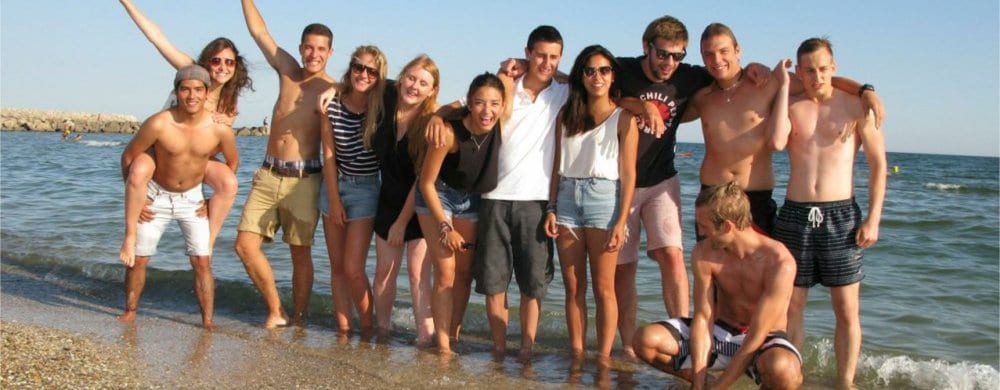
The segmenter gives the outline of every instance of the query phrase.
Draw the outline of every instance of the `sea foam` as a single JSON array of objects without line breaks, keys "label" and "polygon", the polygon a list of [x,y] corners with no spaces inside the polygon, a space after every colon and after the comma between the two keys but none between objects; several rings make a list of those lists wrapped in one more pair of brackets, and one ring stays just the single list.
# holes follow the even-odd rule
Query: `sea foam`
[{"label": "sea foam", "polygon": [[943,191],[954,191],[964,189],[964,186],[959,184],[937,183],[931,182],[925,184],[925,188],[927,189]]}]

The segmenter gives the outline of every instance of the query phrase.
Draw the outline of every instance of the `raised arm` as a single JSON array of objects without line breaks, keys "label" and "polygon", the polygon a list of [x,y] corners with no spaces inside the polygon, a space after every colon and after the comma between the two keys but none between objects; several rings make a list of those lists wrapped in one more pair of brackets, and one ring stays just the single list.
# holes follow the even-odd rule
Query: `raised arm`
[{"label": "raised arm", "polygon": [[789,93],[790,78],[787,70],[791,65],[790,59],[782,59],[776,66],[772,74],[779,87],[772,103],[772,107],[767,130],[770,137],[769,145],[773,151],[781,151],[786,147],[791,128],[791,123],[788,115]]},{"label": "raised arm", "polygon": [[300,70],[299,64],[289,53],[279,47],[268,31],[265,23],[257,8],[252,0],[242,0],[242,6],[246,23],[249,31],[254,40],[271,66],[282,75],[289,76]]},{"label": "raised arm", "polygon": [[497,75],[504,87],[504,111],[499,119],[501,130],[504,128],[507,122],[511,117],[514,104],[513,105],[514,85],[514,79],[505,73],[501,73]]},{"label": "raised arm", "polygon": [[715,301],[711,295],[714,289],[710,266],[706,261],[704,252],[708,250],[707,240],[697,244],[693,250],[691,262],[694,279],[694,315],[692,321],[690,335],[690,357],[692,361],[692,388],[701,390],[706,384],[709,354],[712,348],[711,329],[714,319],[714,309]]},{"label": "raised arm", "polygon": [[130,0],[120,0],[130,17],[139,29],[165,59],[176,69],[196,63],[194,59],[174,46],[161,31],[159,27],[144,15],[140,11]]},{"label": "raised arm", "polygon": [[749,325],[749,330],[742,344],[737,350],[724,372],[719,376],[714,385],[718,388],[726,388],[730,386],[744,374],[756,351],[760,349],[769,333],[774,330],[779,320],[786,317],[789,304],[792,295],[794,278],[796,271],[794,259],[786,252],[787,257],[777,261],[769,273],[767,285]]},{"label": "raised arm", "polygon": [[867,248],[874,244],[879,238],[879,227],[886,188],[887,174],[887,165],[885,153],[884,135],[882,131],[875,127],[875,119],[871,110],[866,110],[865,118],[858,125],[862,145],[869,169],[869,201],[867,217],[857,232],[856,241],[861,248]]}]

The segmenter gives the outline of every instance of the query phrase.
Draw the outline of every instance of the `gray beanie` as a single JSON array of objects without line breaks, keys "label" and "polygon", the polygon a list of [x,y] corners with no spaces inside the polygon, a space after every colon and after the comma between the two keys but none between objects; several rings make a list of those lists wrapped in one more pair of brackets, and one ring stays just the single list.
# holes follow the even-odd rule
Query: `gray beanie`
[{"label": "gray beanie", "polygon": [[174,85],[175,90],[183,80],[196,80],[201,81],[205,84],[206,88],[211,85],[211,81],[209,73],[206,69],[201,66],[194,64],[180,67],[175,76]]}]

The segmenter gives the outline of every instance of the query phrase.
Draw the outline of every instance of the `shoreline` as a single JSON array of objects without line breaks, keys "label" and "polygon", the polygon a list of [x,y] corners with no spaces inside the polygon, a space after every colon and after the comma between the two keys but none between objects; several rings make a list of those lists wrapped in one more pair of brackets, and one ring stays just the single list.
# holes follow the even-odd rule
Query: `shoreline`
[{"label": "shoreline", "polygon": [[[134,134],[143,122],[133,116],[113,113],[92,113],[49,110],[11,108],[4,107],[0,109],[0,131],[6,131],[19,132],[23,131],[36,132],[61,132],[68,129],[72,132],[83,133]],[[232,128],[237,136],[269,136],[269,129],[258,126],[256,127],[244,127]]]}]

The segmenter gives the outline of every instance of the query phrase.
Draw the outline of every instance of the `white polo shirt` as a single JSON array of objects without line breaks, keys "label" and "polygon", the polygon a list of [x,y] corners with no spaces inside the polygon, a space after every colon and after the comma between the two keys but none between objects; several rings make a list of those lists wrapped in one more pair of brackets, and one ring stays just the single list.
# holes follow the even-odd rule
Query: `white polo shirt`
[{"label": "white polo shirt", "polygon": [[501,131],[503,141],[498,157],[498,183],[496,189],[481,195],[484,199],[526,201],[549,200],[549,186],[555,152],[555,143],[554,132],[557,115],[567,100],[569,89],[567,84],[559,83],[554,80],[532,101],[530,94],[525,91],[522,77],[515,81],[514,95],[512,100],[513,108],[511,117]]}]

